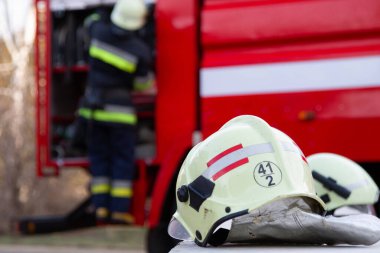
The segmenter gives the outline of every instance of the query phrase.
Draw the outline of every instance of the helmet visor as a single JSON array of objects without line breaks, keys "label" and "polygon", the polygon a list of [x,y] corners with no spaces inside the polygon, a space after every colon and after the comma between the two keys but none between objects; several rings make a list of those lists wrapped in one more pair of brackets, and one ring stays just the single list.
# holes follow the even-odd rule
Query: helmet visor
[{"label": "helmet visor", "polygon": [[192,241],[192,239],[190,235],[181,223],[174,217],[172,217],[168,227],[168,234],[172,237],[179,240],[190,241]]}]

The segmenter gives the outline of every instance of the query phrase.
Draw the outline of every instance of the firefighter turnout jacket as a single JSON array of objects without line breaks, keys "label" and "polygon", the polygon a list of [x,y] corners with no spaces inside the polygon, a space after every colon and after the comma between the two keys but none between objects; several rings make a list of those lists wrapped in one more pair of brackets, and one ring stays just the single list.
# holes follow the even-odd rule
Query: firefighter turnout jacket
[{"label": "firefighter turnout jacket", "polygon": [[151,66],[151,59],[150,50],[142,40],[138,38],[135,32],[122,29],[113,24],[99,14],[94,14],[85,20],[85,25],[88,30],[90,39],[89,54],[89,62],[90,68],[87,87],[84,100],[79,111],[80,116],[91,120],[120,124],[127,124],[136,125],[137,118],[130,95],[130,90],[141,91],[150,88],[152,84],[152,76],[150,72]]}]

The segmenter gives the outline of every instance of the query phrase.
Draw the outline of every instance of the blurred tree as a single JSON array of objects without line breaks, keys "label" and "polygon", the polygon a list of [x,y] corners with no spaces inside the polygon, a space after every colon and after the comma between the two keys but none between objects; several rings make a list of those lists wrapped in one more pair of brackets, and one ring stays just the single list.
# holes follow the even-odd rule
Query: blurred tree
[{"label": "blurred tree", "polygon": [[[8,61],[1,64],[2,76],[5,76],[8,82],[3,84],[0,88],[0,94],[5,98],[1,99],[3,104],[1,113],[0,132],[1,139],[0,146],[1,158],[4,170],[2,174],[2,191],[4,200],[3,205],[7,207],[2,213],[2,219],[9,221],[17,217],[20,206],[20,191],[22,187],[19,183],[23,167],[27,166],[23,161],[31,161],[33,156],[32,141],[25,136],[34,136],[27,133],[33,131],[31,122],[32,108],[31,103],[33,78],[30,68],[30,58],[33,47],[35,24],[31,5],[29,15],[25,20],[24,31],[16,34],[11,28],[11,23],[9,9],[7,0],[0,1],[0,2],[1,15],[0,13],[1,34],[5,47],[9,54]],[[9,230],[10,223],[5,222],[3,226],[2,230]],[[30,98],[28,102],[26,98]]]},{"label": "blurred tree", "polygon": [[[8,9],[9,0],[0,0],[0,193],[0,213],[1,217],[0,232],[10,232],[14,221],[21,216],[60,214],[65,214],[88,196],[88,185],[89,177],[84,170],[65,170],[59,178],[52,178],[41,180],[35,176],[35,131],[34,127],[35,111],[35,83],[33,49],[35,30],[35,15],[33,1],[19,1],[24,4],[28,3],[28,13],[27,17],[12,16]],[[11,18],[22,18],[25,23],[22,30],[16,32],[12,30]]]}]

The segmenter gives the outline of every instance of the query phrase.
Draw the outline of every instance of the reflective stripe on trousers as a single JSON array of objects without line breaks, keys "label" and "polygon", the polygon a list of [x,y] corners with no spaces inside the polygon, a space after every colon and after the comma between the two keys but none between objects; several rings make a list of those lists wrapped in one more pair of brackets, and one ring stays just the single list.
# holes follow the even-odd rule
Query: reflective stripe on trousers
[{"label": "reflective stripe on trousers", "polygon": [[110,179],[106,177],[95,177],[92,179],[91,186],[91,193],[94,194],[107,194],[109,193],[111,188],[110,183]]},{"label": "reflective stripe on trousers", "polygon": [[91,192],[94,204],[96,208],[101,210],[105,209],[108,210],[108,204],[110,200],[113,204],[111,206],[112,211],[128,211],[130,199],[133,195],[132,181],[126,180],[113,180],[111,184],[110,181],[107,177],[93,177],[91,184]]},{"label": "reflective stripe on trousers", "polygon": [[128,180],[113,180],[111,186],[110,179],[106,177],[95,177],[92,179],[91,186],[91,193],[94,194],[110,194],[112,197],[129,198],[133,196],[132,182]]},{"label": "reflective stripe on trousers", "polygon": [[114,180],[112,183],[112,188],[110,193],[111,197],[120,198],[131,198],[133,194],[132,185],[131,181],[127,180]]}]

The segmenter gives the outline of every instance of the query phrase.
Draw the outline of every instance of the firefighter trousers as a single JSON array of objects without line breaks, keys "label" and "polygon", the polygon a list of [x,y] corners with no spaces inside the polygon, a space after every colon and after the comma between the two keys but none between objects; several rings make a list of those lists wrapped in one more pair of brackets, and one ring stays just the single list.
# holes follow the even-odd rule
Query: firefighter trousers
[{"label": "firefighter trousers", "polygon": [[129,219],[124,216],[128,214],[131,202],[131,198],[133,194],[132,189],[132,182],[135,174],[134,151],[136,136],[136,131],[134,126],[123,124],[118,124],[106,123],[92,120],[90,124],[88,146],[90,165],[90,171],[92,176],[91,187],[92,202],[96,209],[98,219],[110,219],[122,220]]}]

